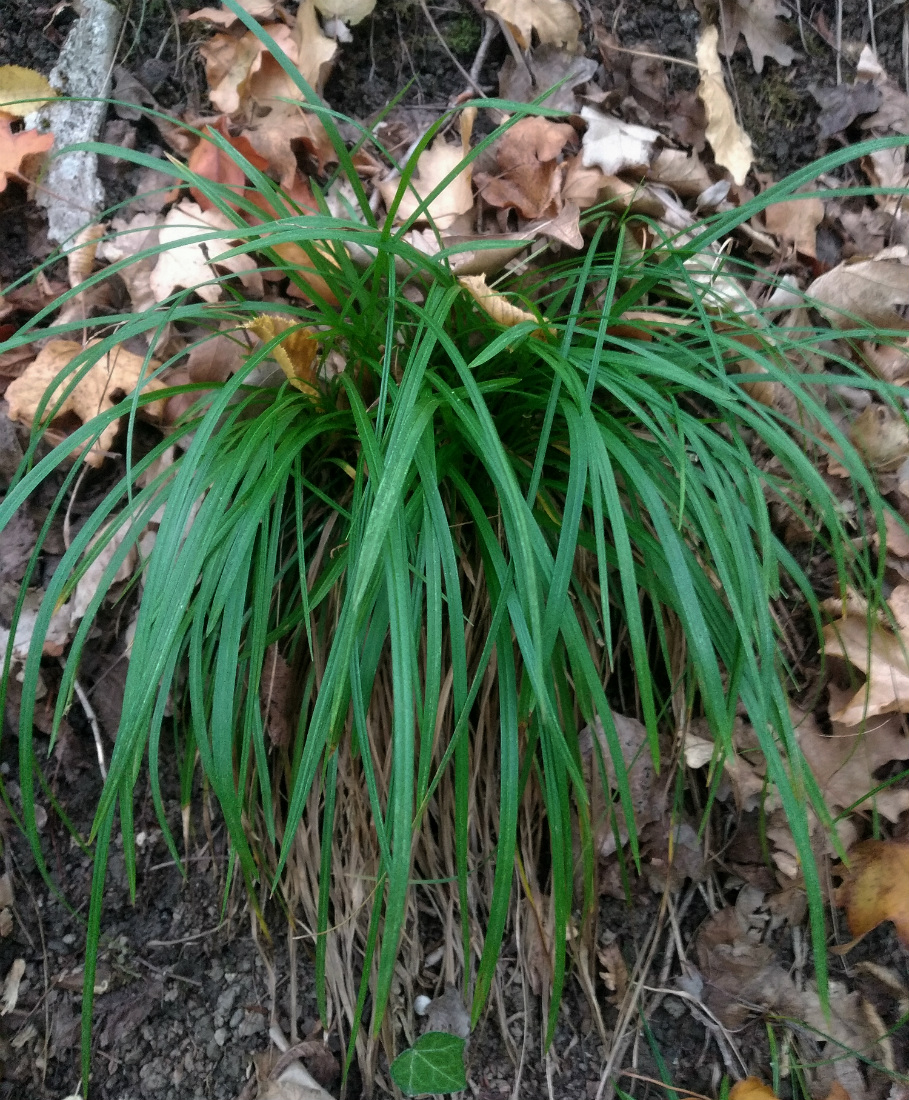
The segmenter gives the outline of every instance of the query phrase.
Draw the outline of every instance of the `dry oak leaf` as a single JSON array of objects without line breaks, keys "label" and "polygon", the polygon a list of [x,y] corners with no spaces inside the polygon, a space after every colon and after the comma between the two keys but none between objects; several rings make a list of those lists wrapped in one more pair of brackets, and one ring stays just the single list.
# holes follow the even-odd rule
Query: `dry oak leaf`
[{"label": "dry oak leaf", "polygon": [[849,927],[856,941],[888,919],[893,922],[897,936],[903,944],[909,946],[909,842],[867,840],[857,845],[849,854],[850,866],[836,869],[845,878],[835,895],[836,904],[846,909]]},{"label": "dry oak leaf", "polygon": [[831,719],[851,727],[873,716],[895,712],[909,712],[909,638],[907,629],[901,622],[903,611],[909,604],[909,585],[899,585],[893,592],[888,602],[901,629],[895,633],[879,622],[869,621],[869,615],[860,608],[849,609],[843,617],[825,626],[823,632],[827,656],[842,656],[867,676],[867,683],[842,705],[830,712]]},{"label": "dry oak leaf", "polygon": [[736,119],[733,104],[726,87],[718,52],[718,32],[716,26],[708,26],[703,31],[696,47],[696,58],[700,76],[698,94],[704,105],[707,119],[705,135],[713,150],[716,163],[729,170],[735,183],[742,186],[752,164],[753,152],[751,140]]},{"label": "dry oak leaf", "polygon": [[160,255],[148,282],[157,302],[164,300],[178,287],[190,288],[204,300],[212,304],[221,298],[222,288],[211,265],[217,264],[238,275],[246,289],[259,298],[263,292],[262,277],[253,258],[248,254],[226,257],[236,242],[222,237],[206,241],[192,241],[207,231],[236,229],[235,225],[218,210],[202,211],[197,204],[185,200],[171,209],[159,231],[159,244],[169,246]]},{"label": "dry oak leaf", "polygon": [[[421,203],[432,194],[449,174],[460,166],[460,171],[428,204],[418,218],[420,222],[431,221],[440,231],[449,228],[461,216],[472,210],[474,202],[471,180],[471,166],[463,163],[465,151],[462,145],[450,145],[440,137],[433,145],[422,153],[417,162],[417,168],[396,210],[395,219],[399,222],[407,221],[417,210]],[[400,186],[400,178],[393,178],[379,182],[378,187],[387,208],[391,207]]]},{"label": "dry oak leaf", "polygon": [[559,205],[558,196],[560,185],[558,158],[566,144],[576,136],[574,129],[569,125],[534,116],[523,119],[505,133],[496,146],[496,157],[500,170],[499,174],[477,173],[476,182],[484,200],[492,206],[514,208],[525,218],[534,219],[556,213]]},{"label": "dry oak leaf", "polygon": [[549,43],[562,46],[573,52],[577,47],[581,23],[580,16],[568,0],[486,0],[486,11],[499,16],[508,26],[521,48],[526,51],[531,45],[531,34],[534,29],[541,43]]},{"label": "dry oak leaf", "polygon": [[317,396],[315,365],[318,351],[318,339],[310,329],[301,326],[295,318],[271,314],[260,314],[245,326],[265,344],[280,336],[280,340],[269,353],[281,367],[290,384],[301,392],[311,396]]},{"label": "dry oak leaf", "polygon": [[786,13],[786,7],[777,0],[720,0],[723,17],[721,21],[724,33],[721,51],[727,57],[733,54],[741,34],[745,38],[756,72],[762,72],[765,57],[771,57],[784,67],[791,64],[796,54],[785,42],[786,25],[779,21],[778,16]]},{"label": "dry oak leaf", "polygon": [[[301,0],[297,14],[297,19],[294,31],[294,41],[296,48],[296,55],[293,59],[305,80],[318,92],[322,89],[329,76],[338,47],[337,41],[324,35],[318,21],[313,0]],[[294,98],[300,98],[299,93],[295,93]]]},{"label": "dry oak leaf", "polygon": [[[240,110],[243,87],[248,80],[253,68],[261,64],[261,57],[264,47],[262,42],[251,32],[247,32],[239,38],[228,34],[217,34],[201,46],[199,51],[205,63],[210,100],[215,108],[225,114],[232,114]],[[276,25],[263,28],[270,33],[280,29],[288,39],[290,34],[288,28]],[[283,49],[286,42],[280,40]]]},{"label": "dry oak leaf", "polygon": [[615,117],[606,115],[592,107],[584,106],[580,114],[589,127],[582,140],[582,162],[585,167],[599,166],[606,175],[615,175],[625,170],[634,169],[646,170],[650,163],[654,145],[660,135],[656,130],[623,121]]},{"label": "dry oak leaf", "polygon": [[824,207],[822,201],[814,195],[803,199],[792,199],[772,204],[765,211],[764,217],[767,230],[784,241],[791,243],[795,251],[816,259],[816,231],[824,216]]},{"label": "dry oak leaf", "polygon": [[22,118],[40,108],[57,94],[44,76],[32,69],[16,65],[1,65],[0,70],[0,113]]},{"label": "dry oak leaf", "polygon": [[909,265],[905,257],[889,258],[892,253],[889,249],[885,256],[853,263],[843,263],[822,275],[807,287],[806,295],[812,299],[827,321],[836,328],[854,328],[857,318],[877,328],[909,329],[909,316],[904,315],[909,304]]},{"label": "dry oak leaf", "polygon": [[[132,394],[140,380],[144,380],[142,392],[163,388],[163,383],[148,376],[160,367],[160,363],[116,347],[98,359],[82,376],[54,414],[55,419],[73,412],[84,424],[100,413],[113,408],[123,394]],[[56,377],[83,349],[81,344],[64,340],[50,340],[20,377],[11,382],[6,391],[10,418],[30,427],[46,392],[51,390]],[[99,467],[110,450],[119,426],[114,421],[105,428],[93,446],[85,454],[85,462],[94,467]],[[45,415],[55,409],[55,394],[67,387],[67,380],[63,379],[55,386],[44,408]],[[143,410],[147,415],[160,416],[160,403],[156,402]]]},{"label": "dry oak leaf", "polygon": [[9,119],[0,116],[0,192],[5,190],[9,178],[22,180],[28,175],[25,162],[29,159],[47,153],[53,145],[54,137],[51,132],[41,133],[35,130],[26,130],[13,133]]},{"label": "dry oak leaf", "polygon": [[[194,174],[233,190],[239,198],[245,188],[246,173],[237,160],[204,134],[189,157],[187,166]],[[243,133],[236,137],[230,135],[224,115],[212,127],[223,139],[255,168],[261,171],[269,167],[269,161],[260,154]],[[217,206],[200,188],[192,186],[189,191],[203,211],[212,210]]]}]

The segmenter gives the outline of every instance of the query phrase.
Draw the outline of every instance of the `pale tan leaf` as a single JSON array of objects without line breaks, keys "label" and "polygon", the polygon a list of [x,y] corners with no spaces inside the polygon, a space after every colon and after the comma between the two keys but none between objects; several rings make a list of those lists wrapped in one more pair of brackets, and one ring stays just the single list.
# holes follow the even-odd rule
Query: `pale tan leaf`
[{"label": "pale tan leaf", "polygon": [[580,16],[568,0],[486,0],[486,11],[499,16],[507,23],[521,48],[525,50],[530,47],[532,31],[536,31],[540,42],[563,46],[570,51],[576,51],[581,24]]},{"label": "pale tan leaf", "polygon": [[[302,0],[299,6],[293,36],[296,49],[295,62],[302,76],[317,92],[321,91],[331,72],[332,64],[338,49],[337,42],[324,35],[318,21],[313,0]],[[299,93],[295,93],[294,98],[300,98]]]},{"label": "pale tan leaf", "polygon": [[315,4],[321,14],[327,18],[340,19],[349,24],[356,25],[369,15],[375,8],[376,0],[315,0]]},{"label": "pale tan leaf", "polygon": [[804,199],[792,199],[772,204],[764,211],[765,223],[768,231],[794,247],[795,251],[811,257],[816,257],[816,231],[824,216],[824,206],[819,198],[814,196]]},{"label": "pale tan leaf", "polygon": [[[132,393],[142,378],[144,391],[163,388],[163,383],[148,376],[160,367],[160,363],[132,353],[121,347],[116,347],[103,356],[81,377],[55,414],[60,417],[72,412],[84,423],[116,404],[115,396]],[[6,393],[10,417],[30,427],[45,393],[51,388],[55,377],[83,350],[81,344],[64,340],[50,340],[22,375],[9,384]],[[92,466],[100,466],[116,435],[119,424],[115,421],[106,427],[93,447],[86,453],[85,460]],[[55,394],[69,384],[65,378],[53,390],[45,408],[48,412],[55,407]],[[145,415],[161,416],[160,401],[143,410]]]},{"label": "pale tan leaf", "polygon": [[226,257],[237,242],[222,237],[189,243],[207,231],[235,229],[234,224],[217,209],[204,211],[195,203],[185,199],[170,210],[159,231],[160,244],[169,246],[160,255],[148,282],[157,302],[162,301],[178,287],[190,288],[207,302],[213,303],[221,298],[222,288],[211,265],[217,264],[236,274],[255,297],[261,297],[263,290],[262,278],[255,260],[248,254]]},{"label": "pale tan leaf", "polygon": [[555,215],[560,205],[559,192],[561,177],[558,159],[565,145],[576,137],[573,127],[538,116],[533,116],[520,120],[496,143],[495,151],[498,172],[477,172],[475,179],[477,187],[485,202],[493,206],[516,209],[524,218],[533,219]]},{"label": "pale tan leaf", "polygon": [[850,426],[849,437],[854,446],[858,449],[872,469],[881,472],[897,470],[909,454],[909,427],[904,416],[887,406],[873,402],[863,410]]},{"label": "pale tan leaf", "polygon": [[[448,228],[461,216],[472,210],[474,201],[471,183],[471,166],[463,163],[464,151],[462,146],[451,145],[440,138],[420,155],[415,172],[396,212],[396,221],[403,222],[410,218],[423,200],[427,198],[452,171],[460,167],[460,171],[429,204],[418,220],[422,222],[431,221],[440,231]],[[400,186],[400,179],[394,178],[379,182],[378,187],[386,206],[390,207]]]},{"label": "pale tan leaf", "polygon": [[898,938],[909,947],[909,843],[893,841],[867,840],[849,851],[849,867],[839,867],[838,873],[845,879],[836,892],[836,904],[846,909],[851,933],[857,938],[865,935],[884,921],[893,921]]},{"label": "pale tan leaf", "polygon": [[512,327],[523,322],[537,322],[538,318],[533,314],[516,306],[503,295],[488,287],[484,275],[458,277],[458,281],[491,318],[505,327]]},{"label": "pale tan leaf", "polygon": [[99,242],[103,236],[106,228],[103,224],[89,225],[78,234],[72,247],[67,254],[67,268],[70,287],[74,288],[90,276],[94,269],[95,258]]},{"label": "pale tan leaf", "polygon": [[649,166],[655,142],[660,137],[659,132],[650,128],[625,122],[613,116],[606,115],[592,107],[584,106],[580,115],[589,124],[582,140],[582,159],[584,167],[599,166],[606,175],[616,175],[625,170],[635,169],[646,170]]},{"label": "pale tan leaf", "polygon": [[707,170],[696,153],[688,154],[681,150],[673,149],[662,149],[650,166],[648,178],[654,182],[671,188],[678,194],[684,197],[694,198],[702,193],[714,183]]},{"label": "pale tan leaf", "polygon": [[712,147],[717,164],[728,169],[737,185],[743,184],[753,161],[753,152],[751,140],[736,120],[733,104],[726,87],[718,52],[718,32],[716,26],[708,26],[703,31],[697,45],[696,56],[700,77],[698,93],[704,105],[707,118],[706,138]]},{"label": "pale tan leaf", "polygon": [[[831,711],[831,718],[847,726],[855,726],[867,718],[892,712],[909,712],[909,641],[899,633],[895,633],[879,622],[872,620],[858,608],[823,628],[827,656],[843,656],[867,676],[867,683],[842,705]],[[899,604],[909,593],[909,586],[901,585],[894,590],[890,602]]]},{"label": "pale tan leaf", "polygon": [[878,328],[909,329],[909,317],[906,308],[909,304],[909,266],[904,258],[878,258],[854,263],[843,263],[822,275],[807,288],[806,295],[817,303],[817,307],[831,325],[840,328],[853,328],[857,319]]}]

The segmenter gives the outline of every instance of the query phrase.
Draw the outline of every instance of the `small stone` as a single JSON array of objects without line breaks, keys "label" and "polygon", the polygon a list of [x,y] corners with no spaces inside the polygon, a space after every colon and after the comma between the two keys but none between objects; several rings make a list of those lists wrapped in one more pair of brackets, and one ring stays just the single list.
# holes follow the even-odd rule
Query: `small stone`
[{"label": "small stone", "polygon": [[228,1037],[228,1033],[225,1027],[220,1027],[215,1030],[213,1038],[219,1048],[224,1046]]}]

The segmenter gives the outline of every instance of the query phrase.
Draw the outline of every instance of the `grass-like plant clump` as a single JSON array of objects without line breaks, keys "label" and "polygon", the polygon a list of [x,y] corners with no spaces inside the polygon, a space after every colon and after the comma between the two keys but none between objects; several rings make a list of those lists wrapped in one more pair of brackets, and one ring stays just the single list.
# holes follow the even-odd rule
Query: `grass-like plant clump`
[{"label": "grass-like plant clump", "polygon": [[[40,859],[32,721],[44,639],[53,615],[102,553],[110,557],[67,653],[54,722],[64,715],[93,625],[122,563],[154,522],[158,532],[144,562],[120,728],[91,833],[94,867],[85,977],[83,1070],[87,1079],[93,979],[110,842],[119,828],[131,887],[136,881],[133,799],[145,761],[161,826],[175,860],[182,858],[159,782],[162,755],[176,753],[186,803],[200,768],[224,815],[235,875],[281,891],[293,919],[312,932],[321,1014],[334,1020],[367,1071],[375,1065],[383,1016],[396,987],[396,965],[419,892],[454,936],[447,945],[477,1021],[491,988],[516,886],[540,876],[553,899],[550,1034],[565,981],[571,928],[581,928],[596,903],[597,849],[604,832],[628,831],[629,875],[638,856],[635,809],[611,708],[620,696],[642,719],[658,766],[665,734],[703,715],[717,744],[709,805],[738,712],[746,711],[796,844],[808,899],[819,982],[824,987],[824,906],[809,832],[813,817],[829,828],[830,815],[797,746],[788,704],[794,683],[773,610],[782,595],[802,601],[819,630],[822,614],[810,581],[781,537],[780,508],[811,527],[838,580],[878,605],[886,502],[826,399],[842,385],[867,390],[898,411],[897,391],[826,351],[824,369],[813,366],[831,330],[822,322],[784,330],[735,293],[727,261],[712,245],[767,205],[863,151],[841,152],[674,241],[652,223],[643,247],[632,216],[597,207],[586,215],[586,249],[567,258],[532,262],[495,285],[529,317],[504,327],[464,290],[450,261],[483,243],[446,247],[430,258],[407,240],[428,199],[402,227],[374,216],[332,114],[307,92],[336,148],[339,174],[318,197],[322,213],[306,214],[218,134],[208,136],[242,167],[260,201],[135,152],[91,147],[154,167],[197,189],[230,220],[231,229],[200,233],[206,243],[228,240],[307,291],[295,304],[248,301],[233,283],[227,303],[206,304],[185,290],[150,311],[46,326],[40,314],[7,345],[96,328],[100,337],[69,367],[68,385],[123,341],[193,324],[246,343],[250,325],[263,338],[229,381],[177,387],[192,405],[151,450],[132,447],[135,415],[161,392],[130,396],[47,451],[40,427],[0,510],[1,528],[56,469],[67,471],[43,529],[45,534],[80,473],[73,450],[87,451],[114,418],[127,415],[125,471],[76,534],[45,589],[24,668],[19,736],[23,824]],[[293,682],[295,726],[283,740],[269,728],[266,682],[280,660]],[[816,461],[835,449],[858,507],[847,514]],[[297,384],[261,384],[269,358],[289,363]],[[166,245],[97,272],[79,292]],[[281,257],[287,243],[304,250],[311,273]],[[514,122],[534,107],[500,103]],[[416,155],[403,170],[399,196],[407,195]],[[788,400],[766,401],[767,384],[780,386]],[[42,552],[38,541],[16,613]],[[578,732],[599,721],[606,741]],[[859,319],[839,339],[866,336]]]}]

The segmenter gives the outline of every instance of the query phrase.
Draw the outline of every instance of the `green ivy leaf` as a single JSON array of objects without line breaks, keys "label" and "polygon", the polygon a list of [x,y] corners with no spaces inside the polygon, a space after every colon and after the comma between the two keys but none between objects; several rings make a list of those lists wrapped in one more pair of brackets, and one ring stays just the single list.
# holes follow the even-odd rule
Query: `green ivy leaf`
[{"label": "green ivy leaf", "polygon": [[465,1089],[467,1085],[463,1059],[465,1039],[446,1032],[427,1032],[418,1039],[413,1046],[400,1054],[391,1065],[391,1074],[395,1082],[405,1095],[414,1096],[429,1093],[450,1093]]}]

